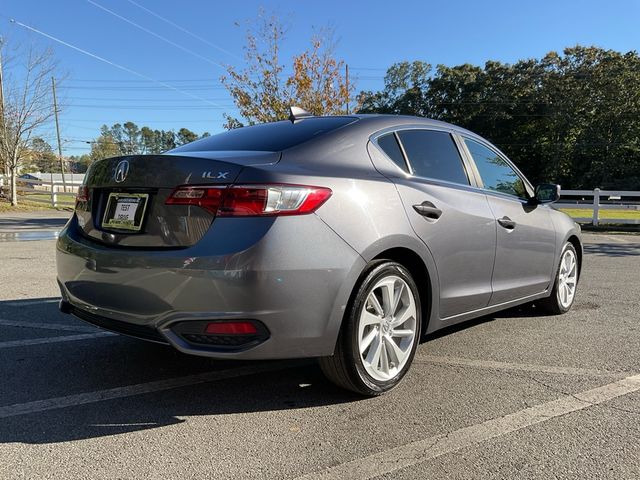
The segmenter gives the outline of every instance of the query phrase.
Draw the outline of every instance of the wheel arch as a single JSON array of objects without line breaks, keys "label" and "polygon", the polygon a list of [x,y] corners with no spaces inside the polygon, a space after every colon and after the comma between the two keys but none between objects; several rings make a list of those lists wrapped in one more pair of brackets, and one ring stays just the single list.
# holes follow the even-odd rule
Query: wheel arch
[{"label": "wheel arch", "polygon": [[578,280],[580,277],[582,269],[583,255],[583,249],[582,244],[580,240],[577,235],[573,234],[566,239],[566,241],[572,244],[576,251],[578,264]]},{"label": "wheel arch", "polygon": [[371,259],[371,261],[384,260],[389,260],[400,264],[408,270],[417,286],[420,297],[420,307],[422,315],[422,320],[421,329],[423,338],[427,332],[429,325],[433,325],[431,321],[437,309],[437,303],[433,301],[437,296],[437,277],[432,274],[422,256],[412,249],[404,246],[402,247],[394,247],[388,248],[380,252]]},{"label": "wheel arch", "polygon": [[416,238],[406,235],[392,235],[379,239],[359,254],[361,261],[354,264],[333,307],[332,314],[327,327],[327,335],[332,344],[331,353],[333,353],[343,324],[345,315],[352,303],[358,286],[371,267],[372,262],[386,259],[397,262],[406,267],[418,286],[420,295],[422,316],[422,335],[426,334],[429,328],[435,329],[438,324],[436,320],[439,314],[438,305],[439,292],[437,270],[431,253],[424,243]]}]

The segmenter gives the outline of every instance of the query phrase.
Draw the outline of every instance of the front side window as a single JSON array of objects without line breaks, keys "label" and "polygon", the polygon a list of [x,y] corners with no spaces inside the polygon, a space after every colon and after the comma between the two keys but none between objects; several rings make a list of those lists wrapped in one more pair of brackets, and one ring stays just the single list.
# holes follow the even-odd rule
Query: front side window
[{"label": "front side window", "polygon": [[464,141],[471,154],[480,175],[484,188],[498,192],[515,196],[524,199],[528,198],[524,182],[511,166],[495,152],[481,144],[472,140],[464,138]]},{"label": "front side window", "polygon": [[400,131],[398,135],[403,146],[414,174],[418,176],[467,185],[469,182],[460,155],[452,137],[448,132],[415,129]]}]

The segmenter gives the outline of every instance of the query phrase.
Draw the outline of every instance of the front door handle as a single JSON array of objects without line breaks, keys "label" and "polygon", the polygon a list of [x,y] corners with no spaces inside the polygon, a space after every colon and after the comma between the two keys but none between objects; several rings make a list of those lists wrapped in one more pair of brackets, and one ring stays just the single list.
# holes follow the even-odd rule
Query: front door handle
[{"label": "front door handle", "polygon": [[431,219],[435,220],[439,219],[442,214],[442,210],[437,208],[434,204],[428,201],[425,201],[420,204],[413,205],[414,210],[421,215]]},{"label": "front door handle", "polygon": [[516,222],[512,220],[509,217],[505,216],[497,220],[500,225],[505,228],[509,230],[513,230],[516,226]]}]

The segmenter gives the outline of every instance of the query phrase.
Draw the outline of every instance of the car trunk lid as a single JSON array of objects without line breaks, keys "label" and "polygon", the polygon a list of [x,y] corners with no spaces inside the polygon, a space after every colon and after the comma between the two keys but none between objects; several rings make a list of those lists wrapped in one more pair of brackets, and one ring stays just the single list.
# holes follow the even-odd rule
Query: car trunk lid
[{"label": "car trunk lid", "polygon": [[87,201],[78,202],[76,213],[78,224],[85,236],[104,244],[121,247],[142,247],[147,248],[188,247],[200,240],[213,222],[215,216],[203,209],[195,206],[165,205],[166,200],[178,185],[219,185],[232,184],[244,166],[276,164],[281,154],[272,152],[210,152],[200,155],[195,151],[193,156],[165,155],[139,155],[110,158],[94,162],[84,179],[88,195]]}]

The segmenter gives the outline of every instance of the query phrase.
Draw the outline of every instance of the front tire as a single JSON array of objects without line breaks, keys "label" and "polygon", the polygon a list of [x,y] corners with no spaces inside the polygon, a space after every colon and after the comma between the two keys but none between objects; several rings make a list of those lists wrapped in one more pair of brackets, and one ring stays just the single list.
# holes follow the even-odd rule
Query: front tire
[{"label": "front tire", "polygon": [[579,270],[578,259],[575,247],[568,241],[564,246],[562,252],[559,266],[556,275],[553,288],[550,296],[537,302],[542,309],[552,314],[563,314],[569,311],[574,303],[577,286]]},{"label": "front tire", "polygon": [[422,321],[420,299],[417,287],[409,272],[399,263],[388,261],[382,261],[372,265],[356,287],[354,295],[346,312],[334,355],[320,359],[320,365],[325,376],[335,384],[363,395],[372,396],[379,395],[392,389],[399,383],[409,369],[419,342]]}]

